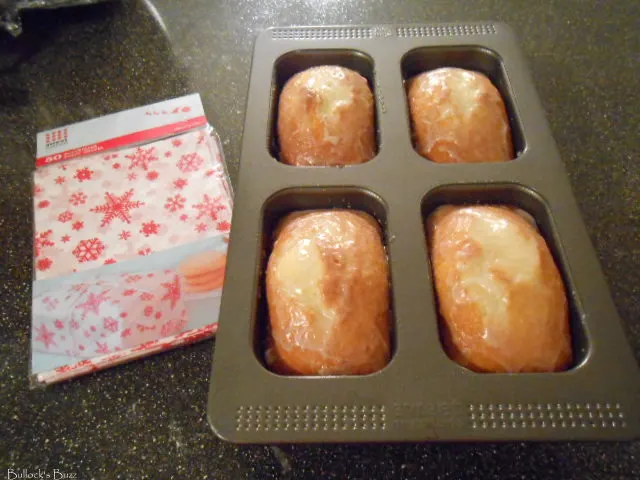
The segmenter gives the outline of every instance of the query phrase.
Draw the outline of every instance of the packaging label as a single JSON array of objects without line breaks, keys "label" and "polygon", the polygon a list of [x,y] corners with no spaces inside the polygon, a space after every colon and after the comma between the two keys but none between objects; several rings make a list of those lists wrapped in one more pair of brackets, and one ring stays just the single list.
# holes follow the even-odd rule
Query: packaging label
[{"label": "packaging label", "polygon": [[207,122],[199,94],[190,95],[124,111],[38,133],[37,140],[36,166],[39,167],[108,150],[151,141],[177,134],[205,125]]}]

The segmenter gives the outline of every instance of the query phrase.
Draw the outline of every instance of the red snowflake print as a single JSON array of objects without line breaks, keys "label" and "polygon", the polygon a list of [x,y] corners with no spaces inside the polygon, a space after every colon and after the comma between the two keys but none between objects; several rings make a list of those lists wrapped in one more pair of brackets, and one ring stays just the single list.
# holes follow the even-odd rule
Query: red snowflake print
[{"label": "red snowflake print", "polygon": [[138,147],[134,153],[130,155],[126,155],[124,156],[132,161],[129,167],[130,170],[134,168],[141,168],[146,171],[147,171],[151,162],[159,160],[159,159],[155,154],[155,147],[153,147],[146,149]]},{"label": "red snowflake print", "polygon": [[61,176],[59,176],[55,179],[55,183],[59,185],[64,183],[65,181],[65,177]]},{"label": "red snowflake print", "polygon": [[88,284],[80,283],[81,284],[76,284],[71,287],[71,289],[75,292],[85,293],[88,290],[89,286]]},{"label": "red snowflake print", "polygon": [[151,235],[157,235],[159,231],[159,229],[161,225],[152,220],[153,221],[147,222],[142,224],[142,229],[141,227],[140,233],[143,233],[145,237],[149,237]]},{"label": "red snowflake print", "polygon": [[221,232],[225,232],[225,233],[230,231],[231,225],[230,223],[226,221],[222,221],[217,224],[216,229]]},{"label": "red snowflake print", "polygon": [[179,194],[172,197],[168,197],[166,201],[165,208],[166,209],[171,212],[175,212],[178,210],[183,209],[186,201],[186,198]]},{"label": "red snowflake print", "polygon": [[153,278],[155,276],[154,273],[148,273],[147,276],[147,278]]},{"label": "red snowflake print", "polygon": [[43,187],[37,184],[35,184],[34,187],[34,196],[39,197],[44,191]]},{"label": "red snowflake print", "polygon": [[72,224],[73,231],[74,230],[78,231],[81,230],[83,227],[84,229],[84,222],[82,221],[77,221]]},{"label": "red snowflake print", "polygon": [[114,163],[112,166],[113,169],[117,169],[116,170],[121,168],[121,164],[119,163]]},{"label": "red snowflake print", "polygon": [[194,152],[194,153],[182,155],[181,159],[178,161],[177,166],[181,171],[185,173],[198,171],[204,162],[204,160],[199,154]]},{"label": "red snowflake print", "polygon": [[195,226],[195,230],[200,233],[205,232],[207,231],[208,227],[205,223],[199,223],[199,224]]},{"label": "red snowflake print", "polygon": [[49,269],[53,264],[53,262],[50,258],[46,257],[37,261],[37,269],[41,271],[45,271]]},{"label": "red snowflake print", "polygon": [[72,212],[67,210],[58,215],[58,221],[62,223],[65,223],[69,221],[73,218],[73,214]]},{"label": "red snowflake print", "polygon": [[156,328],[156,326],[147,326],[140,324],[136,324],[136,329],[137,327],[138,331],[143,332],[153,330],[157,329]]},{"label": "red snowflake print", "polygon": [[48,200],[42,200],[37,204],[38,208],[45,208],[51,205],[51,202]]},{"label": "red snowflake print", "polygon": [[55,309],[59,303],[57,299],[46,296],[43,300],[43,304],[45,304],[46,308],[47,311],[51,311]]},{"label": "red snowflake print", "polygon": [[59,166],[59,169],[65,171],[68,169],[68,165],[64,164],[63,164]]},{"label": "red snowflake print", "polygon": [[46,231],[36,234],[34,241],[34,245],[36,256],[40,255],[43,247],[51,246],[55,246],[55,242],[54,242],[49,238],[54,232],[50,229]]},{"label": "red snowflake print", "polygon": [[166,289],[165,295],[160,299],[170,301],[171,309],[174,309],[177,303],[181,299],[181,294],[180,281],[178,275],[175,275],[172,282],[162,283],[162,287]]},{"label": "red snowflake print", "polygon": [[215,174],[215,170],[211,169],[205,172],[205,176],[208,177],[213,176]]},{"label": "red snowflake print", "polygon": [[186,214],[181,214],[183,215],[179,215],[181,216],[179,217],[181,221],[186,222],[188,220],[189,216]]},{"label": "red snowflake print", "polygon": [[[62,320],[58,319],[54,322],[54,326],[58,329],[63,329],[64,327],[64,322]],[[64,341],[64,338],[63,339]]]},{"label": "red snowflake print", "polygon": [[[101,304],[109,299],[107,295],[108,291],[103,291],[96,295],[93,293],[89,293],[89,296],[86,302],[80,304],[75,308],[82,310],[82,316],[83,320],[86,317],[87,313],[92,312],[96,315],[100,315],[100,308]],[[92,329],[96,329],[93,326]]]},{"label": "red snowflake print", "polygon": [[154,312],[154,308],[151,306],[146,306],[144,310],[144,314],[147,318],[148,317],[152,316]]},{"label": "red snowflake print", "polygon": [[108,258],[110,259],[106,259],[104,262],[105,265],[114,264],[116,263],[116,260],[113,258]]},{"label": "red snowflake print", "polygon": [[102,354],[106,354],[110,353],[110,350],[106,342],[102,343],[98,341],[99,342],[96,342],[98,348],[97,348],[95,352],[98,353]]},{"label": "red snowflake print", "polygon": [[179,189],[183,189],[188,183],[189,182],[185,179],[183,178],[179,178],[173,182],[175,188]]},{"label": "red snowflake print", "polygon": [[65,235],[61,237],[61,241],[64,243],[68,243],[71,239],[72,238],[68,235]]},{"label": "red snowflake print", "polygon": [[166,151],[168,152],[165,152],[164,156],[167,158],[170,158],[172,156],[172,152],[170,151]]},{"label": "red snowflake print", "polygon": [[140,300],[145,301],[150,301],[154,299],[155,297],[152,293],[148,292],[143,292],[140,296]]},{"label": "red snowflake print", "polygon": [[96,332],[97,329],[95,325],[94,325],[90,327],[90,329],[92,332]]},{"label": "red snowflake print", "polygon": [[[110,290],[106,290],[101,292],[97,295],[90,293],[86,302],[79,304],[76,308],[83,310],[83,319],[87,313],[92,312],[99,316],[100,312],[100,307],[102,303],[107,301],[110,297],[107,295]],[[95,331],[95,326],[91,326],[92,331]]]},{"label": "red snowflake print", "polygon": [[135,208],[139,208],[146,203],[139,201],[133,201],[134,189],[131,189],[122,195],[118,196],[108,192],[105,195],[106,203],[93,208],[89,211],[96,213],[100,213],[104,214],[101,225],[101,227],[108,225],[116,218],[126,223],[131,223],[131,210]]},{"label": "red snowflake print", "polygon": [[52,345],[57,346],[54,340],[55,333],[47,329],[46,324],[41,324],[36,330],[37,335],[35,341],[41,342],[47,349]]},{"label": "red snowflake print", "polygon": [[75,330],[77,330],[78,329],[80,325],[79,324],[76,320],[71,320],[70,325],[71,328]]},{"label": "red snowflake print", "polygon": [[142,279],[143,277],[140,275],[131,275],[126,278],[125,282],[130,284],[131,283],[135,283]]},{"label": "red snowflake print", "polygon": [[125,338],[131,335],[132,333],[132,332],[131,328],[126,328],[128,329],[123,330],[120,337]]},{"label": "red snowflake print", "polygon": [[183,141],[181,139],[177,138],[171,141],[172,145],[177,148],[178,147],[180,147],[183,143]]},{"label": "red snowflake print", "polygon": [[163,317],[163,313],[159,311],[155,313],[155,318],[158,320],[162,318]]},{"label": "red snowflake print", "polygon": [[205,194],[202,202],[198,204],[194,204],[192,207],[199,211],[198,215],[196,219],[197,220],[203,217],[208,217],[215,221],[219,220],[218,219],[218,213],[226,209],[226,205],[223,204],[223,197],[219,196],[214,198],[209,197],[209,195]]},{"label": "red snowflake print", "polygon": [[120,315],[121,319],[122,317],[123,319],[128,317],[128,313],[126,312],[122,312]]},{"label": "red snowflake print", "polygon": [[72,205],[77,206],[82,205],[80,204],[85,204],[87,199],[87,195],[81,191],[72,194],[70,197],[69,201]]},{"label": "red snowflake print", "polygon": [[117,331],[119,327],[119,323],[117,320],[110,316],[106,317],[105,316],[103,323],[103,327],[107,330],[112,332],[116,332]]},{"label": "red snowflake print", "polygon": [[138,255],[142,256],[146,256],[152,253],[151,248],[147,247],[143,248],[138,250]]},{"label": "red snowflake print", "polygon": [[85,346],[81,344],[79,346],[79,350],[83,351],[85,350]]},{"label": "red snowflake print", "polygon": [[86,180],[91,180],[92,177],[94,173],[95,172],[86,167],[81,169],[76,170],[76,174],[73,176],[80,182],[82,182]]},{"label": "red snowflake print", "polygon": [[123,296],[130,296],[134,295],[137,291],[136,289],[127,289],[123,292]]},{"label": "red snowflake print", "polygon": [[156,180],[159,176],[159,173],[156,171],[152,171],[147,174],[147,179],[151,181],[152,181]]},{"label": "red snowflake print", "polygon": [[121,240],[125,240],[125,241],[131,237],[132,235],[132,233],[130,231],[124,230],[120,233],[119,237]]},{"label": "red snowflake print", "polygon": [[162,336],[167,336],[179,333],[187,324],[186,320],[182,319],[178,320],[174,320],[172,319],[167,322],[162,326],[161,333]]},{"label": "red snowflake print", "polygon": [[[151,341],[142,343],[131,350],[135,352],[140,351],[145,351],[150,349],[154,347],[158,344],[158,340],[153,340]],[[139,324],[137,329],[141,330],[141,326]],[[149,329],[155,329],[155,325],[154,327]]]},{"label": "red snowflake print", "polygon": [[132,172],[128,174],[128,180],[133,181],[137,179],[137,174]]},{"label": "red snowflake print", "polygon": [[105,248],[104,243],[97,238],[88,239],[80,241],[72,252],[76,259],[81,263],[97,260],[101,255]]},{"label": "red snowflake print", "polygon": [[191,111],[191,107],[187,106],[183,107],[181,111],[185,113],[187,113]]}]

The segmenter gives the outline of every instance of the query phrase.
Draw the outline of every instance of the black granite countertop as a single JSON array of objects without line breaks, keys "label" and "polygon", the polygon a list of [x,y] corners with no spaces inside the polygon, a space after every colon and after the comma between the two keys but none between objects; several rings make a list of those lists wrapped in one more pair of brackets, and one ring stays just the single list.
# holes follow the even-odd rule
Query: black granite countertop
[{"label": "black granite countertop", "polygon": [[640,3],[632,0],[615,2],[568,0],[540,2],[482,0],[477,2],[400,0],[393,2],[357,0],[128,1],[65,10],[31,12],[24,15],[24,34],[16,40],[0,34],[0,307],[0,478],[7,478],[7,469],[69,473],[80,479],[141,478],[263,479],[276,478],[544,478],[607,479],[640,478],[640,443],[546,443],[287,446],[235,446],[218,440],[207,425],[205,413],[213,340],[41,390],[28,390],[31,276],[31,198],[30,183],[37,131],[192,92],[201,92],[207,115],[220,133],[233,181],[236,177],[253,40],[260,30],[273,25],[318,24],[413,23],[443,21],[499,20],[511,24],[518,33],[584,217],[636,356],[640,361],[640,168],[636,165],[640,124],[640,94],[638,90]]}]

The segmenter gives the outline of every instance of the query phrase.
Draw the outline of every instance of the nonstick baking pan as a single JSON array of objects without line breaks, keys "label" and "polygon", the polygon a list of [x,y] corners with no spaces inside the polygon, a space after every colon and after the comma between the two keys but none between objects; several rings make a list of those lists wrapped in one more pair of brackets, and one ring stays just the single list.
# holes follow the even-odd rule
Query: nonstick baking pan
[{"label": "nonstick baking pan", "polygon": [[[640,374],[586,230],[525,61],[510,27],[495,23],[464,24],[301,27],[273,28],[262,32],[256,40],[245,119],[239,180],[209,395],[208,418],[215,432],[225,440],[245,443],[308,442],[568,440],[617,440],[637,438],[640,428]],[[491,374],[471,372],[449,359],[440,342],[437,307],[423,221],[438,205],[478,203],[505,204],[522,208],[534,217],[563,274],[570,305],[574,363],[569,370],[556,373]],[[264,362],[264,339],[268,323],[264,276],[275,224],[284,215],[298,209],[357,208],[375,216],[383,228],[391,272],[393,355],[389,365],[375,374],[360,376],[282,376],[269,371]],[[357,71],[367,79],[376,99],[377,156],[369,162],[344,168],[296,167],[280,163],[275,124],[279,94],[286,80],[308,67],[326,64],[342,65]],[[500,90],[508,110],[517,158],[505,163],[437,164],[422,157],[414,150],[404,81],[417,73],[445,66],[461,67],[485,73]]]}]

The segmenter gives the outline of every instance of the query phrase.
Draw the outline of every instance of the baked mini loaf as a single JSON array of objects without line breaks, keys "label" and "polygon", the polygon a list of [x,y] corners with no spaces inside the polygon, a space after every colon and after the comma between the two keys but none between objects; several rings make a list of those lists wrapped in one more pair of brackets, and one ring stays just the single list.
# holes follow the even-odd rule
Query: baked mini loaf
[{"label": "baked mini loaf", "polygon": [[444,346],[451,358],[462,365],[479,372],[549,372],[563,370],[569,367],[572,361],[572,352],[567,298],[562,278],[546,243],[529,216],[507,207],[497,206],[446,206],[438,209],[428,219],[429,246],[441,319],[441,330]]},{"label": "baked mini loaf", "polygon": [[326,65],[307,69],[291,77],[282,90],[279,100],[277,126],[280,149],[280,160],[287,164],[299,166],[339,166],[363,163],[371,159],[375,154],[374,102],[372,93],[366,79],[357,72],[343,67]]},{"label": "baked mini loaf", "polygon": [[501,162],[514,159],[514,152],[511,130],[505,105],[500,93],[486,76],[477,72],[448,67],[426,72],[410,79],[408,86],[408,96],[415,146],[419,154],[437,163],[456,163]]},{"label": "baked mini loaf", "polygon": [[389,271],[379,224],[369,214],[348,210],[315,210],[294,213],[286,217],[277,230],[275,242],[267,265],[266,284],[270,330],[266,359],[267,365],[277,373],[300,375],[349,375],[373,373],[383,368],[389,362],[391,351],[390,337],[391,325],[390,310]]}]

